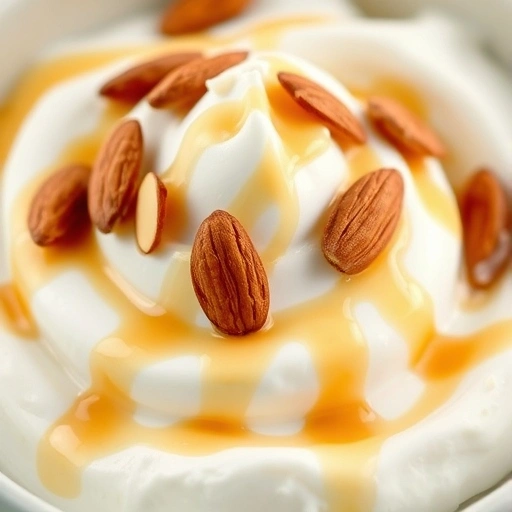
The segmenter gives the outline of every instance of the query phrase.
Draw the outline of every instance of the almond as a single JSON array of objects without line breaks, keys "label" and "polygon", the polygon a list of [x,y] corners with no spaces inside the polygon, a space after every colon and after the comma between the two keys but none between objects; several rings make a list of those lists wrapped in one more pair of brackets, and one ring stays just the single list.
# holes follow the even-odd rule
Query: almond
[{"label": "almond", "polygon": [[284,88],[299,105],[304,109],[320,120],[332,133],[333,137],[344,140],[348,140],[357,144],[363,144],[366,140],[366,135],[360,122],[345,105],[328,91],[316,83],[303,76],[286,72],[280,72],[278,75],[278,80]]},{"label": "almond", "polygon": [[137,202],[136,219],[136,237],[138,245],[142,252],[148,254],[155,250],[160,243],[165,219],[167,191],[166,187],[155,173],[149,172],[144,178],[139,189]]},{"label": "almond", "polygon": [[176,69],[170,73],[149,93],[148,100],[151,105],[155,108],[167,108],[179,104],[196,102],[207,92],[206,81],[218,75],[224,71],[244,61],[247,57],[249,53],[243,51],[235,52],[225,53],[212,57],[196,59]]},{"label": "almond", "polygon": [[462,195],[460,204],[464,238],[464,249],[468,278],[471,285],[476,288],[485,288],[490,286],[501,276],[510,258],[511,248],[509,227],[510,211],[506,193],[498,178],[491,171],[483,169],[474,174],[467,185]]},{"label": "almond", "polygon": [[249,236],[239,221],[227,212],[218,210],[203,221],[196,235],[191,256],[191,274],[193,286],[199,302],[209,320],[222,332],[229,335],[244,335],[261,329],[266,321],[269,309],[269,286],[267,276],[261,260]]},{"label": "almond", "polygon": [[90,217],[95,226],[103,233],[111,232],[116,222],[127,214],[131,207],[135,197],[143,155],[143,138],[140,123],[136,120],[122,120],[112,131],[106,139],[100,149],[93,168],[90,181],[88,203]]},{"label": "almond", "polygon": [[358,180],[342,195],[335,200],[324,234],[322,248],[327,261],[339,271],[348,274],[357,274],[369,267],[389,243],[396,229],[401,212],[404,192],[403,180],[399,172],[393,169],[380,169],[364,176]]},{"label": "almond", "polygon": [[368,104],[368,116],[373,122],[376,128],[389,140],[400,148],[421,156],[429,156],[441,157],[445,155],[446,151],[444,146],[436,134],[430,127],[401,104],[393,99],[386,97],[375,96],[370,98]]},{"label": "almond", "polygon": [[163,15],[161,22],[161,31],[166,34],[173,35],[182,34],[204,30],[241,14],[251,2],[250,0],[173,0]]},{"label": "almond", "polygon": [[87,218],[87,192],[90,173],[90,167],[82,165],[71,165],[61,169],[48,178],[37,191],[32,201],[28,218],[28,228],[33,241],[40,246],[48,246],[67,241]]},{"label": "almond", "polygon": [[135,104],[148,94],[167,74],[178,67],[202,56],[200,52],[188,52],[186,53],[174,53],[143,62],[132,67],[108,81],[100,90],[100,95],[118,101]]}]

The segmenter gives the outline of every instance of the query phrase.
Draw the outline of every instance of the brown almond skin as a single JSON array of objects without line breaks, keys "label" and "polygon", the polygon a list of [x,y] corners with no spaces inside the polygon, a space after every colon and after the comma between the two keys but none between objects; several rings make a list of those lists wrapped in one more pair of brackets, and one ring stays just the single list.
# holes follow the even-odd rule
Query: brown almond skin
[{"label": "brown almond skin", "polygon": [[162,33],[170,35],[178,35],[205,30],[215,25],[233,18],[239,15],[248,7],[252,0],[173,0],[162,16],[160,28]]},{"label": "brown almond skin", "polygon": [[382,96],[374,96],[369,99],[367,113],[377,129],[383,135],[391,142],[399,147],[419,156],[432,156],[440,158],[446,154],[446,150],[443,144],[435,132],[424,122],[407,109],[406,107],[394,99]]},{"label": "brown almond skin", "polygon": [[109,134],[101,147],[93,167],[90,180],[88,200],[89,214],[94,225],[103,233],[110,233],[116,222],[124,217],[130,209],[136,195],[143,155],[143,138],[140,123],[136,120],[122,120]]},{"label": "brown almond skin", "polygon": [[283,87],[298,104],[304,109],[316,117],[329,128],[334,138],[349,141],[356,144],[363,144],[366,140],[366,134],[360,122],[344,104],[329,92],[318,84],[303,76],[292,73],[284,72],[278,73],[278,80]]},{"label": "brown almond skin", "polygon": [[464,249],[468,280],[473,288],[482,289],[492,286],[503,273],[510,259],[511,252],[510,221],[510,208],[505,190],[496,175],[487,169],[482,169],[475,173],[469,181],[461,197],[460,206],[464,237]]},{"label": "brown almond skin", "polygon": [[185,103],[192,103],[197,101],[207,92],[206,81],[220,74],[224,71],[244,61],[248,57],[248,52],[242,51],[233,52],[220,54],[213,57],[206,57],[194,60],[178,68],[167,75],[148,95],[148,101],[152,107],[160,109],[169,107]]},{"label": "brown almond skin", "polygon": [[191,254],[191,274],[193,286],[199,302],[207,317],[218,330],[228,335],[241,336],[260,330],[266,322],[269,309],[269,286],[267,276],[261,260],[248,234],[238,220],[225,211],[217,210],[204,220],[196,235]]},{"label": "brown almond skin", "polygon": [[354,183],[345,193],[336,199],[324,232],[322,247],[324,255],[329,263],[339,271],[350,275],[357,274],[368,268],[389,243],[396,229],[401,214],[404,191],[403,179],[398,171],[384,168],[367,174]]},{"label": "brown almond skin", "polygon": [[117,101],[132,104],[136,104],[148,94],[168,73],[182,65],[202,56],[200,52],[186,52],[182,53],[174,53],[149,60],[136,65],[116,76],[103,85],[99,92],[101,96]]},{"label": "brown almond skin", "polygon": [[33,198],[28,217],[28,226],[31,237],[36,244],[43,247],[54,245],[66,241],[87,220],[87,193],[90,174],[90,167],[83,165],[71,165],[61,169],[47,179],[38,190]]}]

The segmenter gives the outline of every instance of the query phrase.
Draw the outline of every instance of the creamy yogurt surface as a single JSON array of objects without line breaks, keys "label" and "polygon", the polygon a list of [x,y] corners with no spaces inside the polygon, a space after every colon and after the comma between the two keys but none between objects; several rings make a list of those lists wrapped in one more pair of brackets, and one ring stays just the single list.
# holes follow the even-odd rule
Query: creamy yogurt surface
[{"label": "creamy yogurt surface", "polygon": [[[324,0],[315,3],[256,1],[247,14],[201,35],[166,39],[156,32],[157,14],[130,20],[83,39],[58,44],[21,78],[0,109],[0,161],[4,161],[1,209],[5,285],[1,288],[0,399],[0,471],[63,511],[155,512],[171,509],[193,512],[269,511],[284,512],[454,512],[462,502],[494,485],[512,469],[512,410],[507,403],[512,389],[512,278],[509,270],[493,289],[476,293],[467,287],[462,260],[462,233],[456,196],[475,169],[489,166],[509,187],[512,164],[512,104],[509,80],[482,54],[477,41],[461,28],[436,15],[405,21],[367,20],[340,2]],[[143,255],[137,247],[130,222],[108,236],[92,229],[74,245],[41,250],[30,239],[26,221],[31,199],[41,182],[58,167],[73,162],[92,164],[106,133],[123,117],[139,120],[146,140],[144,168],[158,173],[169,193],[167,240],[155,254]],[[245,225],[268,272],[271,295],[270,318],[264,330],[238,340],[216,334],[200,307],[190,283],[190,250],[199,224],[215,209],[227,209]],[[405,191],[402,219],[390,244],[369,269],[353,277],[335,272],[324,259],[320,245],[326,212],[334,197],[366,173],[383,167],[394,167],[403,176]],[[110,78],[146,57],[190,48],[213,54],[233,48],[250,50],[249,58],[209,81],[207,94],[185,115],[153,109],[144,100],[132,107],[99,98],[98,90]],[[414,158],[402,153],[375,131],[365,115],[366,99],[375,93],[395,97],[436,129],[449,149],[446,159]],[[324,126],[294,103],[277,82],[277,71],[293,71],[314,80],[342,101],[363,124],[369,140],[362,146],[339,145]]]}]

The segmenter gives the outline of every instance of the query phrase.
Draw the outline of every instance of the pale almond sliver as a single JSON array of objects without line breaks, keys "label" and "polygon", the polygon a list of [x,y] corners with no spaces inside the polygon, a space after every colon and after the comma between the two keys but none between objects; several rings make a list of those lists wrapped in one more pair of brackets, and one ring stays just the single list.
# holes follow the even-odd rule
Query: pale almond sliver
[{"label": "pale almond sliver", "polygon": [[148,254],[154,251],[160,243],[164,226],[166,211],[166,206],[167,190],[165,186],[155,173],[149,172],[144,178],[139,189],[137,201],[136,218],[136,237],[138,245],[143,253]]}]

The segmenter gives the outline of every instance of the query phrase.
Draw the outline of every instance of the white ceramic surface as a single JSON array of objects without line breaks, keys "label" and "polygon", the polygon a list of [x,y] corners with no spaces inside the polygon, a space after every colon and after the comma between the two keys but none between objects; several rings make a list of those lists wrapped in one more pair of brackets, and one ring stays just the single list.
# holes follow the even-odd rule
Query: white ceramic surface
[{"label": "white ceramic surface", "polygon": [[379,16],[411,16],[426,8],[433,10],[441,10],[448,13],[457,18],[463,18],[472,23],[475,31],[480,31],[482,37],[487,40],[490,47],[508,64],[512,64],[512,32],[510,28],[512,17],[512,2],[508,0],[358,0],[359,4],[372,15]]}]

